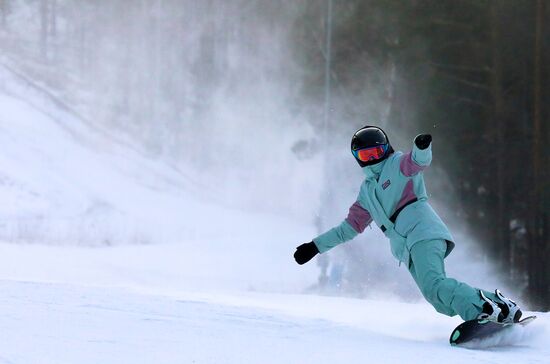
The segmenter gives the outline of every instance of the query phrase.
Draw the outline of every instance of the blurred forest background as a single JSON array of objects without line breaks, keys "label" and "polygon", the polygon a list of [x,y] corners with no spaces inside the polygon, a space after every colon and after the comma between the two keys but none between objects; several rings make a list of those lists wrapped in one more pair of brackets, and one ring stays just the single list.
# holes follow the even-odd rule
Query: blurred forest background
[{"label": "blurred forest background", "polygon": [[[433,134],[437,151],[433,161],[444,169],[452,182],[446,189],[459,200],[455,212],[457,218],[464,220],[486,246],[486,250],[514,286],[526,286],[528,297],[540,307],[550,308],[550,152],[547,148],[550,141],[550,26],[550,1],[500,0],[486,1],[472,0],[438,1],[420,0],[416,1],[333,1],[332,6],[334,29],[331,41],[331,73],[333,94],[331,123],[339,123],[343,120],[379,120],[391,124],[391,130],[412,130],[416,133],[427,131]],[[317,64],[306,77],[306,91],[314,98],[323,98],[322,58],[314,46],[323,37],[311,30],[318,28],[310,22],[319,21],[327,11],[327,5],[319,1],[309,1],[304,14],[305,21],[297,26],[302,30],[300,41],[305,50],[306,64]],[[388,107],[374,109],[368,104],[385,102]],[[369,92],[373,85],[377,86],[378,100]]]},{"label": "blurred forest background", "polygon": [[[260,129],[272,127],[301,128],[305,123],[313,133],[288,145],[299,159],[309,159],[322,147],[325,152],[326,189],[331,190],[329,174],[341,174],[340,154],[330,152],[348,143],[351,133],[366,123],[381,125],[401,143],[409,143],[420,132],[432,133],[437,150],[434,166],[446,172],[437,188],[452,205],[452,218],[465,222],[512,286],[520,287],[535,309],[550,309],[550,154],[547,148],[550,142],[550,2],[541,0],[209,0],[194,1],[164,0],[115,1],[91,0],[0,0],[0,40],[2,64],[42,88],[63,107],[97,127],[120,131],[141,143],[148,154],[200,171],[205,164],[218,169],[219,177],[249,188],[273,178],[273,170],[253,170],[262,157],[228,142],[232,134],[254,139]],[[216,156],[213,146],[231,151],[235,157],[231,166]],[[321,208],[333,209],[336,193],[325,193]],[[255,107],[246,107],[240,100],[255,98]],[[330,227],[320,214],[318,228]]]}]

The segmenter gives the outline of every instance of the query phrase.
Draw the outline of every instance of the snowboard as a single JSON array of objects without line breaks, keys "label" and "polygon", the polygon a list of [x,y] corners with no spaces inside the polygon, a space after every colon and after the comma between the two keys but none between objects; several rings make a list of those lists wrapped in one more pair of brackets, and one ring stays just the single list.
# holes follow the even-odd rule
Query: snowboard
[{"label": "snowboard", "polygon": [[492,321],[475,319],[463,322],[454,329],[450,337],[450,344],[458,346],[470,344],[478,340],[490,339],[518,325],[524,326],[536,319],[536,316],[528,316],[515,323],[497,323]]}]

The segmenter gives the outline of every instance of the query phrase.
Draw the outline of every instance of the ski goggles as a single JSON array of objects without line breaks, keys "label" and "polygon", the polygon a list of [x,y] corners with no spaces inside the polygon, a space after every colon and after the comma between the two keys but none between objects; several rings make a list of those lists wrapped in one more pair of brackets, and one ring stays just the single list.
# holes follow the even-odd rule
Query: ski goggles
[{"label": "ski goggles", "polygon": [[356,150],[352,150],[353,155],[359,160],[363,162],[367,162],[383,158],[386,153],[388,149],[388,144],[383,144],[377,146]]}]

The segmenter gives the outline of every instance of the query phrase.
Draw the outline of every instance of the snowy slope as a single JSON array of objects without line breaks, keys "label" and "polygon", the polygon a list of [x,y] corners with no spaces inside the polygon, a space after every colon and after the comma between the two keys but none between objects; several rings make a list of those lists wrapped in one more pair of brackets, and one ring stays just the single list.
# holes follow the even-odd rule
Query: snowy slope
[{"label": "snowy slope", "polygon": [[122,289],[93,288],[80,286],[1,281],[0,286],[3,296],[0,300],[0,363],[196,363],[210,364],[231,363],[425,363],[547,363],[550,356],[548,341],[549,315],[545,314],[518,336],[524,339],[517,346],[475,350],[453,348],[447,344],[448,334],[457,321],[438,316],[424,305],[417,305],[309,296],[246,294],[228,296],[187,294],[168,296],[139,294]]},{"label": "snowy slope", "polygon": [[[84,122],[54,104],[30,86],[25,86],[7,70],[0,68],[0,84],[6,92],[0,94],[0,202],[0,240],[15,243],[34,243],[65,246],[57,260],[46,264],[45,270],[55,272],[60,265],[74,263],[64,261],[65,252],[73,251],[80,258],[76,264],[86,264],[86,257],[96,253],[89,249],[75,250],[74,246],[118,246],[110,250],[115,258],[107,261],[115,269],[125,257],[141,263],[139,271],[121,273],[135,276],[137,280],[164,265],[174,276],[185,277],[183,286],[253,289],[297,290],[315,279],[315,267],[300,269],[288,259],[296,236],[312,236],[312,226],[283,217],[249,213],[216,205],[185,175],[171,167],[145,157],[129,144],[93,129]],[[159,244],[167,245],[164,250],[151,252],[145,246],[139,250],[119,246]],[[112,277],[108,272],[103,280],[101,274],[85,278],[90,282],[109,283]],[[19,269],[15,263],[33,256],[22,253],[21,257],[6,262],[12,269]],[[269,235],[272,239],[258,239]],[[13,270],[7,269],[8,276]]]},{"label": "snowy slope", "polygon": [[[41,104],[25,102],[7,95],[0,95],[0,141],[3,146],[3,152],[0,156],[1,183],[0,194],[4,202],[0,208],[0,213],[6,226],[4,238],[13,241],[65,244],[100,244],[147,243],[158,236],[158,227],[167,232],[159,238],[166,242],[182,234],[193,234],[189,226],[182,225],[178,229],[175,220],[186,216],[193,208],[200,215],[208,212],[196,209],[197,205],[188,195],[182,196],[180,192],[184,186],[185,178],[176,172],[143,157],[135,151],[99,134],[79,120],[64,113],[50,116]],[[9,77],[8,84],[14,83]]]},{"label": "snowy slope", "polygon": [[[239,281],[232,275],[224,282],[215,272],[198,278],[177,263],[190,263],[184,258],[178,258],[184,249],[176,245],[125,246],[104,248],[0,244],[0,363],[221,363],[425,363],[499,363],[506,361],[517,363],[547,363],[550,356],[550,315],[538,313],[539,318],[524,331],[513,334],[519,341],[515,347],[500,347],[474,351],[450,347],[447,342],[450,332],[461,320],[440,315],[425,303],[402,303],[390,298],[365,300],[282,293],[266,293],[251,291],[234,284]],[[223,290],[215,282],[229,285]],[[198,280],[205,284],[200,287],[195,286]]]}]

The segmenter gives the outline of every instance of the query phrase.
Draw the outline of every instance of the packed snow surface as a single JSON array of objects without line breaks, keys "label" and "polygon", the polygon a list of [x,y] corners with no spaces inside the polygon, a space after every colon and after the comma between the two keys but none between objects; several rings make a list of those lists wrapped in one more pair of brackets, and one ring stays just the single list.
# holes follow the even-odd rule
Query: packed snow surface
[{"label": "packed snow surface", "polygon": [[[104,248],[91,251],[58,247],[23,247],[3,244],[0,257],[1,276],[12,278],[0,280],[0,363],[268,363],[442,363],[543,363],[548,363],[550,349],[548,345],[550,314],[543,314],[520,335],[516,345],[472,350],[450,347],[447,337],[460,320],[439,315],[424,303],[401,303],[391,299],[357,299],[281,293],[277,294],[248,291],[186,290],[181,287],[187,278],[159,265],[157,272],[148,272],[146,280],[138,274],[142,261],[125,260],[126,252],[137,250],[146,255],[167,256],[177,252],[163,246],[114,249]],[[94,272],[103,278],[112,277],[114,285],[89,285]],[[13,272],[14,261],[23,255],[27,256],[29,261],[20,260],[18,273]],[[57,266],[54,272],[48,273],[51,264]],[[18,274],[26,280],[15,280]],[[67,263],[61,264],[60,255]],[[167,282],[175,282],[172,287]]]},{"label": "packed snow surface", "polygon": [[517,345],[473,350],[449,347],[448,335],[461,320],[438,315],[426,302],[404,303],[389,295],[372,294],[368,299],[342,298],[302,294],[316,280],[318,272],[314,262],[299,268],[290,258],[295,244],[315,234],[312,225],[296,219],[236,209],[218,204],[181,172],[141,155],[135,148],[90,128],[87,124],[58,109],[16,81],[4,70],[0,70],[2,90],[0,94],[0,240],[0,363],[12,364],[205,363],[316,363],[550,363],[550,314],[544,313],[519,336]]}]

